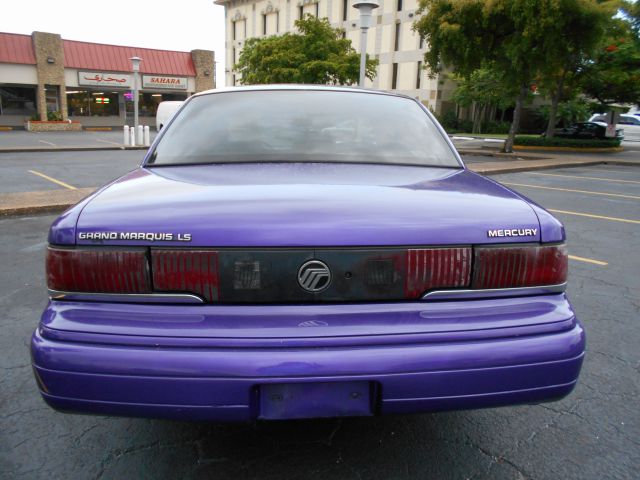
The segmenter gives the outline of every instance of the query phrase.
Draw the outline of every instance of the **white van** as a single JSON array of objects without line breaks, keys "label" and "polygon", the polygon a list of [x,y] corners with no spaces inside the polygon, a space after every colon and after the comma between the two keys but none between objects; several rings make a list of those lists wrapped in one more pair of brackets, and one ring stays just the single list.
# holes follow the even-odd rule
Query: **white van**
[{"label": "white van", "polygon": [[164,125],[168,124],[172,117],[185,101],[163,101],[158,104],[156,116],[156,129],[158,132],[162,129]]},{"label": "white van", "polygon": [[[624,129],[624,140],[629,141],[640,142],[640,117],[638,116],[626,114],[620,114],[618,122],[618,125]],[[607,123],[606,114],[601,113],[593,114],[589,121],[594,122],[606,127]]]}]

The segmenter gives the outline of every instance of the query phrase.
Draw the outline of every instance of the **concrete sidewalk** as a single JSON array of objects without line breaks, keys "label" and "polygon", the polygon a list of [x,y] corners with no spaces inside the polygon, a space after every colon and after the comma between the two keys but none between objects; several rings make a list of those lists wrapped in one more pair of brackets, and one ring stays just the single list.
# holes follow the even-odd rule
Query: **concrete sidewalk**
[{"label": "concrete sidewalk", "polygon": [[[560,155],[546,155],[542,157],[538,154],[518,152],[517,154],[506,154],[494,153],[490,155],[493,159],[492,161],[472,163],[468,164],[468,169],[484,175],[492,175],[559,168],[588,166],[602,164],[613,164],[631,166],[640,166],[640,158],[636,161],[618,160],[601,156],[595,157]],[[93,192],[95,188],[81,188],[74,190],[51,190],[0,194],[0,217],[41,213],[62,212]],[[487,156],[487,151],[459,150],[462,154],[478,156]]]}]

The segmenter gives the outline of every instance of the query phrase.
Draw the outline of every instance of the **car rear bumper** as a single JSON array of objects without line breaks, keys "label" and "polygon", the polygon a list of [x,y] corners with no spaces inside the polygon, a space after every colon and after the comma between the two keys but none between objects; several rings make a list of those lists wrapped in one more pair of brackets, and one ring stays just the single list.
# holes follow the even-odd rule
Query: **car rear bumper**
[{"label": "car rear bumper", "polygon": [[[373,336],[332,343],[326,336],[322,345],[254,342],[260,346],[214,344],[182,345],[178,337],[164,337],[149,343],[133,335],[64,336],[45,322],[34,333],[31,344],[34,370],[43,396],[49,405],[60,410],[101,414],[198,420],[243,421],[266,417],[261,392],[273,386],[307,384],[311,392],[316,385],[340,382],[367,383],[371,386],[371,414],[402,413],[474,408],[546,401],[566,396],[575,386],[584,356],[585,338],[583,328],[571,313],[569,317],[527,326],[514,326],[471,338],[466,330],[444,336],[399,335],[392,343]],[[299,407],[298,416],[318,416],[312,401]],[[553,300],[565,304],[563,312],[571,312],[563,295]],[[50,304],[45,317],[58,307]]]}]

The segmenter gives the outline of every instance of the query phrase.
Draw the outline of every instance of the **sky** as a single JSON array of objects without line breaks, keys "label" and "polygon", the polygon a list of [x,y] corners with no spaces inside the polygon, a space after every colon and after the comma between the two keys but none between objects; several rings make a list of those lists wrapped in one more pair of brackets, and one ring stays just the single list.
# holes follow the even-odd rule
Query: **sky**
[{"label": "sky", "polygon": [[0,18],[0,32],[31,34],[34,30],[60,34],[64,39],[140,47],[184,51],[199,49],[214,50],[216,59],[216,86],[224,87],[224,7],[213,4],[213,0],[127,0],[109,0],[104,2],[69,0],[0,0],[2,4]]}]

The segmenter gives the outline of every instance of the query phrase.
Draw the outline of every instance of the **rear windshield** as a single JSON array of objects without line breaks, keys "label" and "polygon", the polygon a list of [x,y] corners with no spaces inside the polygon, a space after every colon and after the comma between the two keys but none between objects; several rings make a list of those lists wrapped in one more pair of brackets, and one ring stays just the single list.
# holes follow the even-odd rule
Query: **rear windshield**
[{"label": "rear windshield", "polygon": [[323,162],[397,164],[450,167],[461,166],[433,121],[413,100],[400,97],[360,92],[274,90],[229,92],[195,97],[181,111],[162,137],[149,160],[148,165],[256,162]]}]

